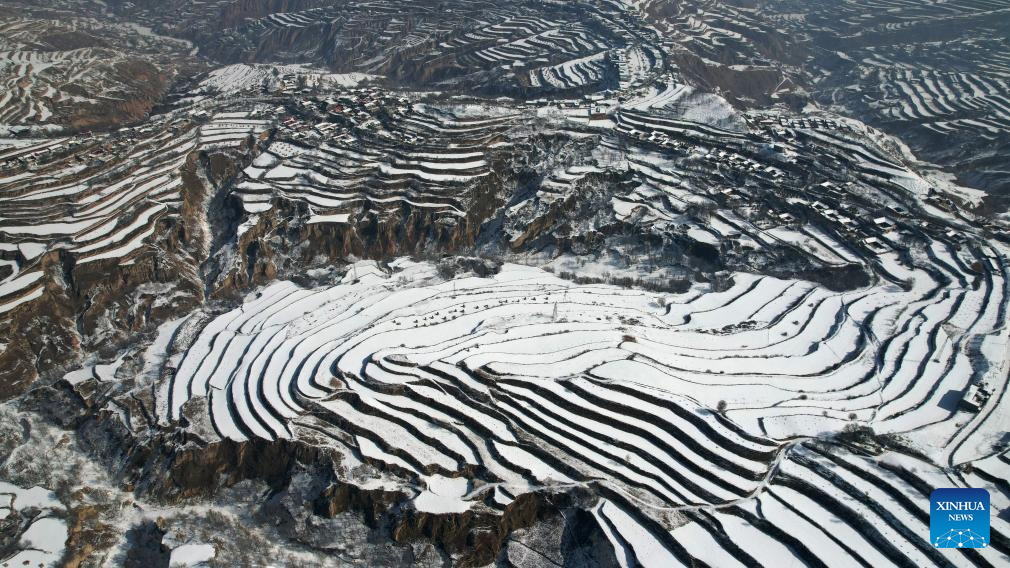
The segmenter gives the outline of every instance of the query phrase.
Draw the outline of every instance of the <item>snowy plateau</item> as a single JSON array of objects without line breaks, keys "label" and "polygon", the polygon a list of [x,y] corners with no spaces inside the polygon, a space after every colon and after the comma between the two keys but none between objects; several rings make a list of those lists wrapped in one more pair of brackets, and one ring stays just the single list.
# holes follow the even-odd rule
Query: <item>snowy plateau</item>
[{"label": "snowy plateau", "polygon": [[[997,0],[735,0],[446,0],[0,0],[0,567],[316,566],[518,568],[1008,566],[1010,562],[1010,57],[1010,7]],[[943,547],[930,540],[930,494],[938,488],[983,488],[990,494],[990,535],[985,547]]]}]

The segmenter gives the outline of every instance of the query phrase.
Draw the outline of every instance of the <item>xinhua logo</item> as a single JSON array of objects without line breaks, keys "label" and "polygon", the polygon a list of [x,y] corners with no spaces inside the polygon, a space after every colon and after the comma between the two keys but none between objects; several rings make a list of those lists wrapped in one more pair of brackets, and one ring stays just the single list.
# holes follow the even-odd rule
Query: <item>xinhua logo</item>
[{"label": "xinhua logo", "polygon": [[934,490],[931,495],[930,522],[930,540],[935,548],[986,548],[989,542],[990,532],[990,496],[987,490],[971,488],[961,489],[946,488]]}]

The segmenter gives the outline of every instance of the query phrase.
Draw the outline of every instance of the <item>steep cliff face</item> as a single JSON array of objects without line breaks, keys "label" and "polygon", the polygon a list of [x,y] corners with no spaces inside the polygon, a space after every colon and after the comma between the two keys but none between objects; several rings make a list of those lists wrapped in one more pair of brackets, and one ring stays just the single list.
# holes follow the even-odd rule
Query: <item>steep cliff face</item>
[{"label": "steep cliff face", "polygon": [[202,302],[202,283],[196,278],[191,263],[191,243],[186,242],[185,220],[177,219],[164,219],[156,229],[163,236],[158,245],[165,254],[155,251],[123,266],[116,258],[72,267],[69,273],[72,303],[70,307],[77,315],[77,329],[85,337],[84,346],[90,350],[113,345],[131,335],[192,309]]},{"label": "steep cliff face", "polygon": [[570,505],[573,497],[565,494],[550,494],[528,493],[517,497],[500,515],[469,511],[462,513],[437,514],[413,511],[407,511],[399,518],[395,520],[392,535],[395,541],[406,543],[422,539],[435,543],[444,550],[459,558],[457,566],[468,567],[486,566],[499,557],[508,538],[518,530],[527,529],[561,514],[566,502]]},{"label": "steep cliff face", "polygon": [[15,308],[0,330],[7,339],[6,346],[0,356],[0,401],[24,392],[40,374],[51,375],[76,366],[80,359],[81,336],[76,324],[76,315],[73,308],[75,301],[71,291],[65,285],[66,259],[60,250],[45,254],[41,261],[44,270],[52,279],[45,287],[41,300]]},{"label": "steep cliff face", "polygon": [[85,353],[112,353],[141,334],[153,330],[157,325],[191,311],[204,303],[205,286],[199,270],[208,253],[211,228],[208,222],[208,204],[223,189],[243,159],[241,153],[206,155],[192,153],[179,173],[183,182],[182,201],[178,214],[160,217],[152,226],[152,240],[142,251],[125,262],[120,258],[108,258],[81,263],[60,247],[50,251],[39,260],[45,283],[40,299],[15,307],[5,325],[7,346],[0,354],[0,400],[24,392],[37,377],[52,379],[79,365]]},{"label": "steep cliff face", "polygon": [[401,202],[392,210],[387,208],[380,212],[364,208],[346,223],[310,223],[310,212],[305,204],[278,199],[270,212],[258,215],[253,224],[231,243],[227,243],[212,261],[208,272],[211,276],[214,296],[226,296],[268,283],[281,275],[288,277],[301,275],[308,268],[338,264],[348,257],[387,259],[404,255],[449,253],[467,249],[473,244],[479,221],[464,217],[453,223],[447,223],[431,210]]},{"label": "steep cliff face", "polygon": [[[574,487],[563,491],[520,494],[504,510],[479,506],[462,513],[433,513],[416,510],[410,502],[414,496],[402,489],[366,488],[352,480],[356,473],[347,467],[338,451],[326,444],[317,445],[304,438],[296,440],[205,441],[178,427],[163,427],[144,420],[140,407],[128,400],[137,380],[127,364],[118,374],[120,382],[101,382],[90,379],[74,384],[62,381],[37,390],[20,404],[23,409],[43,413],[76,429],[74,447],[99,457],[104,468],[113,473],[113,482],[141,502],[164,507],[217,499],[250,483],[267,489],[246,505],[253,518],[267,520],[283,537],[328,554],[341,554],[351,536],[340,539],[324,531],[338,527],[358,526],[367,529],[370,546],[360,541],[352,546],[362,548],[383,543],[392,559],[383,560],[381,565],[411,565],[433,555],[457,566],[476,567],[499,561],[515,562],[532,550],[560,561],[582,559],[580,566],[617,566],[597,520],[587,513],[599,498],[589,487]],[[71,566],[104,554],[116,542],[107,523],[110,514],[104,498],[67,495],[69,536],[65,559]],[[158,519],[159,527],[141,525],[127,558],[161,558],[168,520]],[[126,412],[109,412],[110,402]]]}]

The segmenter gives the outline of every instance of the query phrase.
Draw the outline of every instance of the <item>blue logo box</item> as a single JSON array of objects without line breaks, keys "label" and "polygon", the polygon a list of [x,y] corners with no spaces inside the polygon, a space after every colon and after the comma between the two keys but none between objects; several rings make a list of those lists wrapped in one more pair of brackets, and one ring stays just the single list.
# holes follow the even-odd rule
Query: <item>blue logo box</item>
[{"label": "blue logo box", "polygon": [[990,534],[990,496],[987,490],[972,488],[941,488],[933,491],[930,498],[930,542],[936,548],[988,548]]}]

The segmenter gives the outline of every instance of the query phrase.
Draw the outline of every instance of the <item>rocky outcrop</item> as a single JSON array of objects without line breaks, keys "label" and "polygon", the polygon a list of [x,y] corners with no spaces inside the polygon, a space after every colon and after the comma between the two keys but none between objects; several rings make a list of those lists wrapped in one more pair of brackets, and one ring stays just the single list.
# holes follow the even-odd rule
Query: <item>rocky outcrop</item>
[{"label": "rocky outcrop", "polygon": [[131,545],[126,554],[123,565],[127,568],[168,568],[170,559],[169,549],[161,543],[166,533],[154,521],[147,521],[136,526],[127,533],[127,538]]},{"label": "rocky outcrop", "polygon": [[193,310],[204,302],[204,283],[198,271],[208,252],[207,202],[215,196],[216,187],[225,187],[241,162],[241,155],[224,156],[192,154],[180,173],[184,181],[183,202],[179,215],[161,217],[156,224],[151,242],[126,262],[118,257],[78,264],[72,255],[59,247],[41,256],[39,267],[45,274],[45,287],[41,298],[15,308],[10,319],[3,323],[7,344],[0,354],[0,401],[22,393],[38,377],[55,378],[79,365],[82,351],[111,353],[140,333],[151,330],[164,321]]},{"label": "rocky outcrop", "polygon": [[61,564],[66,568],[77,568],[86,564],[93,554],[97,551],[108,549],[116,543],[119,537],[119,529],[102,522],[100,518],[102,512],[99,506],[81,506],[68,510],[68,539],[66,543],[66,551]]},{"label": "rocky outcrop", "polygon": [[216,297],[227,297],[241,291],[270,282],[280,276],[296,276],[313,265],[338,263],[349,257],[385,259],[403,255],[448,253],[468,249],[475,242],[477,222],[468,216],[447,222],[443,216],[429,208],[417,207],[401,200],[393,210],[376,211],[366,208],[353,215],[347,223],[309,223],[310,213],[306,204],[277,199],[272,210],[257,217],[255,225],[237,238],[232,254],[226,257],[231,263],[214,267],[220,275],[213,292]]},{"label": "rocky outcrop", "polygon": [[402,492],[381,490],[365,490],[356,485],[340,482],[336,482],[329,485],[313,502],[313,513],[323,518],[332,518],[340,514],[349,512],[359,514],[363,517],[365,523],[372,527],[376,527],[394,505],[403,500],[405,496]]},{"label": "rocky outcrop", "polygon": [[571,504],[571,497],[566,494],[527,493],[519,496],[509,505],[501,515],[471,511],[460,513],[438,514],[407,510],[397,521],[391,535],[398,542],[410,542],[423,539],[436,543],[447,552],[459,558],[458,565],[465,567],[484,566],[494,561],[500,553],[507,538],[517,530],[532,527],[537,523],[560,514],[560,510]]},{"label": "rocky outcrop", "polygon": [[242,442],[224,440],[201,447],[191,447],[162,453],[152,447],[153,456],[163,464],[164,477],[160,479],[150,479],[150,490],[164,498],[177,499],[210,495],[219,487],[233,484],[246,479],[261,479],[274,488],[282,488],[299,468],[332,469],[340,463],[339,455],[331,450],[313,446],[301,442],[284,440],[268,441],[258,439]]},{"label": "rocky outcrop", "polygon": [[[378,488],[365,488],[348,479],[339,451],[304,440],[203,441],[177,427],[152,427],[133,431],[122,423],[123,413],[109,411],[109,402],[126,400],[130,382],[73,385],[64,382],[35,390],[22,404],[23,408],[64,420],[64,427],[74,428],[81,449],[98,458],[127,491],[135,491],[141,500],[169,505],[195,500],[213,499],[229,489],[249,481],[265,484],[269,491],[262,502],[249,504],[289,538],[311,547],[330,550],[325,530],[335,519],[355,518],[371,529],[371,539],[388,542],[398,554],[411,556],[411,545],[428,544],[452,558],[453,566],[484,566],[508,554],[509,542],[543,543],[544,533],[536,527],[548,523],[565,541],[563,549],[556,543],[544,546],[555,553],[578,554],[598,560],[606,556],[593,516],[579,513],[592,507],[597,498],[592,488],[574,487],[559,491],[540,491],[520,495],[500,512],[476,501],[470,511],[459,513],[429,513],[413,509],[408,492]],[[68,510],[70,533],[65,560],[72,566],[112,545],[115,540],[100,507],[84,506]],[[160,540],[164,530],[155,525],[134,527],[126,557],[133,565],[145,557],[156,565],[164,560],[166,551]],[[586,565],[610,566],[605,560]],[[74,502],[88,502],[87,498],[79,497]]]},{"label": "rocky outcrop", "polygon": [[0,401],[24,392],[38,376],[52,376],[76,366],[80,357],[81,337],[76,324],[75,302],[71,291],[63,287],[67,259],[63,251],[52,251],[41,258],[41,269],[50,277],[39,300],[18,306],[0,328],[0,334],[7,338],[7,344],[0,354]]}]

